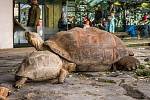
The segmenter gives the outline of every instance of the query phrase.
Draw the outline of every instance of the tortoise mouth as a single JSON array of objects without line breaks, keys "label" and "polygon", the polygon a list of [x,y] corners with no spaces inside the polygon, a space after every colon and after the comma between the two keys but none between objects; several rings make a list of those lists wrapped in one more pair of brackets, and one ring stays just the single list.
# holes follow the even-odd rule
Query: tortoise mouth
[{"label": "tortoise mouth", "polygon": [[29,35],[30,33],[29,32],[25,32],[25,36],[26,40],[29,40]]}]

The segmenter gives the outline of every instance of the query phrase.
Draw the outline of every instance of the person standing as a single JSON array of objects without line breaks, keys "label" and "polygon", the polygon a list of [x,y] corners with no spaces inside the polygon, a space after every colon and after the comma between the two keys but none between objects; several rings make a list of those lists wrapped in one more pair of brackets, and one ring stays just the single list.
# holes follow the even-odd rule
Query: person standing
[{"label": "person standing", "polygon": [[148,38],[149,36],[149,29],[148,20],[148,16],[149,15],[145,14],[142,20],[141,32],[143,36],[143,38]]},{"label": "person standing", "polygon": [[114,33],[115,31],[115,17],[113,11],[110,16],[108,18],[109,22],[108,27],[108,31]]},{"label": "person standing", "polygon": [[41,11],[41,10],[38,4],[38,0],[31,0],[31,6],[28,13],[28,17],[27,26],[32,28],[34,30],[31,30],[37,32],[37,26],[39,26],[40,17]]},{"label": "person standing", "polygon": [[63,12],[62,11],[61,16],[59,19],[58,23],[58,27],[59,31],[66,31],[67,29],[67,22],[65,21]]},{"label": "person standing", "polygon": [[83,24],[84,24],[83,28],[85,29],[91,27],[89,26],[93,26],[90,24],[92,24],[89,18],[87,17],[88,16],[84,17],[83,21],[84,19]]},{"label": "person standing", "polygon": [[95,12],[95,21],[97,25],[101,19],[104,18],[104,12],[101,6],[98,6],[98,7]]}]

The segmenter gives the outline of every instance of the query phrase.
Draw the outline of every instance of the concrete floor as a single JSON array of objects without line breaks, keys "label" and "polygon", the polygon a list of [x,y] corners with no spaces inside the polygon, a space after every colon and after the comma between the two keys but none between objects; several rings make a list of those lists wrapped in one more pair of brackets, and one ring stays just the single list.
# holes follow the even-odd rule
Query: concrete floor
[{"label": "concrete floor", "polygon": [[[64,84],[51,84],[47,81],[41,82],[30,82],[26,84],[23,88],[19,89],[19,90],[12,87],[12,86],[15,82],[14,77],[15,71],[25,56],[34,51],[35,49],[31,47],[27,47],[29,48],[22,48],[6,49],[0,50],[0,84],[9,88],[12,92],[10,96],[7,98],[10,100],[82,100],[134,100],[150,100],[150,81],[146,81],[145,79],[136,80],[138,78],[134,77],[134,72],[119,72],[115,73],[109,72],[97,72],[74,73],[69,75],[66,80]],[[143,63],[145,58],[150,56],[150,47],[133,47],[129,48],[131,49],[135,52],[135,56]],[[124,80],[124,84],[120,85],[123,79]]]}]

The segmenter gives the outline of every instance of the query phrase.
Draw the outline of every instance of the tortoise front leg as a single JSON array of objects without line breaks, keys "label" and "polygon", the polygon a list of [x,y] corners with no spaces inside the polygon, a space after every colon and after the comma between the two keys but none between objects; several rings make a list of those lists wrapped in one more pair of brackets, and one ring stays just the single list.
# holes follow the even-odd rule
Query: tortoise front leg
[{"label": "tortoise front leg", "polygon": [[21,88],[23,85],[27,80],[27,78],[23,77],[22,78],[17,81],[16,80],[15,87],[17,88]]},{"label": "tortoise front leg", "polygon": [[111,70],[114,72],[118,71],[117,70],[117,66],[115,62],[114,64],[111,65]]},{"label": "tortoise front leg", "polygon": [[59,84],[60,83],[63,83],[65,79],[68,74],[68,71],[64,70],[66,69],[61,69],[60,71],[60,75],[58,79]]}]

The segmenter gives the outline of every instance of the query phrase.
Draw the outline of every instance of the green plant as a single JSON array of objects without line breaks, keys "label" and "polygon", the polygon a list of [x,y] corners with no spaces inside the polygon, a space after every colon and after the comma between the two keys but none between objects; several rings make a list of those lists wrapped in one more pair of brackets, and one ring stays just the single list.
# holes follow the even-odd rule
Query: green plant
[{"label": "green plant", "polygon": [[138,69],[145,69],[145,65],[140,65],[139,64]]},{"label": "green plant", "polygon": [[149,78],[150,74],[150,70],[148,69],[137,69],[136,71],[136,75],[139,76],[148,76]]}]

